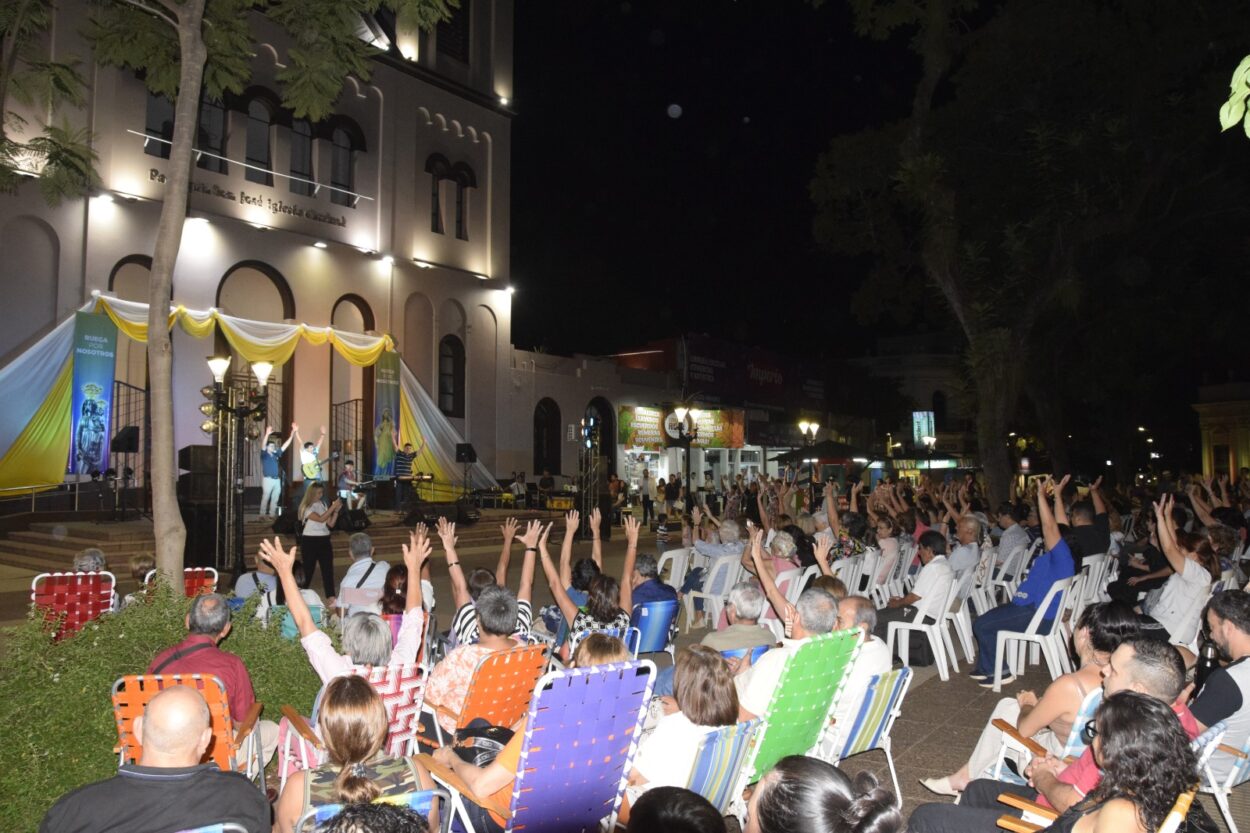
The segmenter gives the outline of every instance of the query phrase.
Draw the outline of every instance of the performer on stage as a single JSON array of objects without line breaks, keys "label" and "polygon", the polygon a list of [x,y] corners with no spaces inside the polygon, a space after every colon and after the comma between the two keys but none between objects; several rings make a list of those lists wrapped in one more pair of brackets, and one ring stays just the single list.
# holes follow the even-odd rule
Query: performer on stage
[{"label": "performer on stage", "polygon": [[299,509],[299,519],[305,523],[300,540],[300,556],[303,564],[306,583],[310,585],[318,564],[322,570],[325,603],[328,607],[332,606],[336,592],[333,562],[334,557],[331,534],[343,505],[337,498],[328,507],[323,498],[324,488],[320,482],[306,479],[306,490]]},{"label": "performer on stage", "polygon": [[[320,435],[316,442],[302,442],[300,457],[301,468],[304,476],[304,490],[306,494],[311,483],[322,480],[322,472],[321,465],[323,461],[319,460],[320,447],[326,436],[326,429],[324,425],[320,427]],[[293,423],[293,435],[298,441],[300,438],[298,429]]]},{"label": "performer on stage", "polygon": [[344,462],[344,467],[337,480],[337,488],[338,496],[345,504],[348,510],[363,509],[366,503],[365,495],[355,491],[355,487],[359,485],[354,468],[354,461],[349,459]]},{"label": "performer on stage", "polygon": [[292,423],[292,433],[280,447],[273,428],[267,425],[264,433],[265,445],[260,454],[263,479],[262,496],[259,512],[260,519],[270,518],[277,515],[281,504],[282,473],[279,460],[293,441],[298,428],[297,423]]},{"label": "performer on stage", "polygon": [[[415,452],[411,443],[405,443],[400,451],[396,452],[394,466],[396,505],[396,509],[402,513],[406,510],[413,482],[413,464],[426,447],[423,439],[419,447]],[[393,436],[394,445],[399,447],[400,437],[398,431]]]}]

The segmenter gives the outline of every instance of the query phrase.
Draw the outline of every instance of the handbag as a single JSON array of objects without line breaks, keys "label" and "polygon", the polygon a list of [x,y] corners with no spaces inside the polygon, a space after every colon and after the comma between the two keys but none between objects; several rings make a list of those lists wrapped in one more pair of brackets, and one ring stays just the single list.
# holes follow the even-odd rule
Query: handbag
[{"label": "handbag", "polygon": [[481,718],[476,718],[467,725],[456,732],[453,747],[456,754],[462,760],[481,768],[493,762],[514,735],[514,731],[506,727],[493,726]]}]

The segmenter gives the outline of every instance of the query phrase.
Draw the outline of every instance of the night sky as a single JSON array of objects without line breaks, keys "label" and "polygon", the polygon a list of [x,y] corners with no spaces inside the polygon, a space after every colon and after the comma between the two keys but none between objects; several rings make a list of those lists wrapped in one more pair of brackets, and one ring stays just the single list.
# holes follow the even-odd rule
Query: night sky
[{"label": "night sky", "polygon": [[857,325],[846,305],[863,272],[818,250],[813,242],[808,187],[817,158],[832,136],[897,118],[907,113],[917,63],[902,43],[873,43],[856,36],[843,3],[827,3],[819,10],[799,0],[715,0],[708,2],[546,0],[516,4],[513,148],[512,275],[515,286],[513,341],[520,347],[603,354],[690,330],[784,350],[862,354],[872,334]]}]

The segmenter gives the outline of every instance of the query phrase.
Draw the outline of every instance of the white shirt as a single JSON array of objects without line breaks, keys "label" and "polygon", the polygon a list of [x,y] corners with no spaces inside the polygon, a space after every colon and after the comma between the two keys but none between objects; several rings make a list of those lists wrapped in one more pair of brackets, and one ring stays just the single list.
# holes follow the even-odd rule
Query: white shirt
[{"label": "white shirt", "polygon": [[330,535],[330,531],[324,522],[312,520],[310,516],[314,514],[324,516],[329,512],[328,508],[324,501],[318,500],[310,505],[305,511],[302,519],[305,523],[303,531],[303,537],[325,537]]},{"label": "white shirt", "polygon": [[773,648],[764,653],[756,663],[734,679],[741,707],[755,716],[763,716],[766,712],[785,666],[786,662],[807,640],[797,640],[784,638],[780,647]]},{"label": "white shirt", "polygon": [[[954,572],[945,555],[937,555],[928,564],[924,565],[917,576],[915,583],[911,592],[921,598],[916,607],[924,607],[929,601],[933,601],[937,605],[941,604],[950,588],[950,584],[954,579]],[[937,607],[931,608],[936,615]]]},{"label": "white shirt", "polygon": [[680,711],[659,718],[653,731],[642,740],[634,764],[643,778],[647,780],[647,789],[664,786],[684,788],[687,784],[693,767],[699,742],[707,734],[716,731],[717,727],[708,727],[695,724]]},{"label": "white shirt", "polygon": [[[350,588],[355,590],[360,583],[359,590],[376,592],[380,601],[389,567],[385,561],[375,561],[369,558],[362,558],[353,562],[339,583],[340,590]],[[347,609],[346,615],[351,615],[357,612],[378,612],[379,607],[375,605],[348,605],[341,601],[341,592],[336,606]],[[365,576],[368,571],[368,578],[361,583]],[[370,565],[376,565],[371,572]]]},{"label": "white shirt", "polygon": [[1022,547],[1027,549],[1029,545],[1028,532],[1021,525],[1017,523],[1003,531],[998,544],[998,555],[999,561],[1003,561],[1017,549]]},{"label": "white shirt", "polygon": [[640,478],[640,488],[642,495],[653,501],[656,497],[656,483],[654,479],[650,477]]},{"label": "white shirt", "polygon": [[951,569],[960,577],[969,570],[975,568],[979,562],[981,553],[978,544],[974,542],[967,544],[959,544],[952,551],[948,558]]},{"label": "white shirt", "polygon": [[[257,608],[256,619],[266,619],[270,607],[276,604],[276,590],[264,592]],[[322,599],[315,591],[306,588],[300,590],[301,597],[309,608],[325,607]]]},{"label": "white shirt", "polygon": [[892,667],[892,658],[885,642],[869,633],[868,640],[862,643],[858,653],[849,671],[842,691],[834,707],[835,726],[840,738],[844,741],[851,728],[851,724],[860,707],[871,678],[890,671]]},{"label": "white shirt", "polygon": [[1200,622],[1201,611],[1212,585],[1210,574],[1194,560],[1186,558],[1182,572],[1173,574],[1164,585],[1158,600],[1148,613],[1160,623],[1170,634],[1172,644],[1187,644],[1193,639]]}]

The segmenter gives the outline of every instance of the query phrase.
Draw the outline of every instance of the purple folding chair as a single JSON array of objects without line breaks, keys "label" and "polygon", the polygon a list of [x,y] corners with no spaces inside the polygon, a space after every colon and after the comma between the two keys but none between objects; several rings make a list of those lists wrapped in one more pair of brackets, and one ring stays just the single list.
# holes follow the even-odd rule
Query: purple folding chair
[{"label": "purple folding chair", "polygon": [[[551,672],[540,680],[529,708],[522,748],[505,830],[556,831],[567,833],[598,831],[603,818],[616,815],[638,745],[638,738],[650,699],[655,671],[654,663],[644,660]],[[473,830],[462,803],[474,798],[462,781],[427,755],[417,757],[452,794],[452,808],[468,831]]]}]

